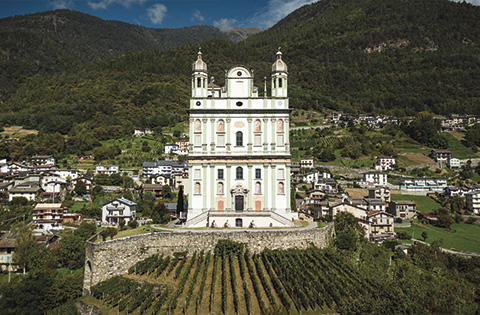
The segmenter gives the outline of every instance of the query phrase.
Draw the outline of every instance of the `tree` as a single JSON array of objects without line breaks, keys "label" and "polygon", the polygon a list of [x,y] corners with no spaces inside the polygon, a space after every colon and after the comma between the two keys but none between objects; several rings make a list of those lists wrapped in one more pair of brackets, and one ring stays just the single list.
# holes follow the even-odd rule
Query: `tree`
[{"label": "tree", "polygon": [[340,211],[335,218],[335,227],[336,237],[335,242],[336,246],[340,249],[349,250],[356,250],[360,239],[364,234],[364,230],[362,226],[358,223],[358,219],[348,212]]},{"label": "tree", "polygon": [[30,226],[24,225],[18,229],[14,255],[13,256],[13,260],[26,270],[47,270],[55,267],[55,261],[50,250],[43,246],[37,243],[31,231]]},{"label": "tree", "polygon": [[171,187],[168,185],[164,185],[162,188],[162,195],[163,199],[171,199],[173,197],[172,194]]},{"label": "tree", "polygon": [[440,227],[446,228],[448,230],[450,229],[451,225],[452,224],[456,222],[454,220],[450,215],[446,214],[442,214],[438,216],[438,220],[437,225]]},{"label": "tree", "polygon": [[121,231],[124,230],[126,222],[124,219],[121,219],[119,222],[119,226]]},{"label": "tree", "polygon": [[150,152],[150,150],[151,150],[149,145],[147,141],[143,141],[142,144],[142,152]]},{"label": "tree", "polygon": [[291,187],[291,209],[292,211],[296,211],[297,210],[296,199],[296,189],[293,187]]},{"label": "tree", "polygon": [[397,232],[397,236],[398,238],[403,240],[407,239],[411,239],[411,235],[407,232],[403,230],[401,230]]},{"label": "tree", "polygon": [[425,242],[428,237],[428,235],[426,231],[423,231],[421,234],[421,235],[424,240]]},{"label": "tree", "polygon": [[103,241],[104,241],[108,238],[109,236],[112,241],[114,236],[115,238],[115,234],[116,236],[118,232],[116,228],[111,227],[107,227],[107,228],[100,232],[100,236],[101,236]]},{"label": "tree", "polygon": [[183,189],[183,185],[180,185],[178,195],[177,202],[177,206],[176,210],[177,218],[181,217],[180,216],[180,213],[184,211],[184,198]]},{"label": "tree", "polygon": [[87,189],[86,184],[82,181],[77,181],[77,185],[76,183],[74,192],[79,196],[82,196],[86,194],[87,193]]},{"label": "tree", "polygon": [[139,223],[135,220],[131,220],[128,222],[128,226],[133,229],[137,227],[138,227]]},{"label": "tree", "polygon": [[169,222],[171,218],[170,214],[163,202],[159,202],[154,208],[153,210],[154,214],[153,213],[152,219],[153,223],[158,224],[164,224]]}]

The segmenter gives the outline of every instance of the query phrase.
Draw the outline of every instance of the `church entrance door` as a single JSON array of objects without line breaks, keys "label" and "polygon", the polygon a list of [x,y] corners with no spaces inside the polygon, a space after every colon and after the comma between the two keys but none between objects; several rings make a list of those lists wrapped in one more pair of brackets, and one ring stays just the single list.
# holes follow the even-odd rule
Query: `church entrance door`
[{"label": "church entrance door", "polygon": [[235,210],[238,211],[243,211],[244,209],[244,196],[242,195],[236,195],[235,198]]}]

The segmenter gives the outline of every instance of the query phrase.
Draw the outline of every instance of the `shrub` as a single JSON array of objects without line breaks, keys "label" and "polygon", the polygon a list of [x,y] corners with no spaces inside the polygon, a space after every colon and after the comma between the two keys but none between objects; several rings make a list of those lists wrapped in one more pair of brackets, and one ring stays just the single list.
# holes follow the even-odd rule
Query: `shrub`
[{"label": "shrub", "polygon": [[412,238],[410,234],[408,232],[401,230],[397,232],[397,237],[400,239],[405,240],[410,239]]}]

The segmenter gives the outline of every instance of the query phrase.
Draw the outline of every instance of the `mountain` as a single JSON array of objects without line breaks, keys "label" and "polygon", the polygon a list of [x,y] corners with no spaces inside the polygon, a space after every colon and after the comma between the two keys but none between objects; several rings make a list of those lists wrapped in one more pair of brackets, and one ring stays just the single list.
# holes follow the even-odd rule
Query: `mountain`
[{"label": "mountain", "polygon": [[157,29],[140,26],[117,21],[106,21],[96,17],[76,11],[64,10],[57,10],[21,16],[17,16],[0,19],[0,67],[3,71],[0,75],[0,100],[5,101],[26,78],[39,74],[57,72],[88,63],[97,62],[128,52],[139,51],[151,49],[166,49],[190,43],[199,43],[208,39],[215,38],[230,40],[236,42],[240,41],[254,33],[255,29],[236,28],[228,32],[223,32],[213,26],[199,25],[175,29]]},{"label": "mountain", "polygon": [[[255,70],[255,84],[262,88],[264,77],[268,77],[279,45],[289,69],[289,94],[291,107],[318,110],[340,110],[352,113],[384,113],[403,116],[427,110],[440,114],[460,113],[475,114],[480,113],[480,8],[466,3],[456,3],[445,0],[324,0],[298,9],[272,27],[237,43],[220,39],[210,39],[201,43],[202,51],[209,68],[209,76],[214,76],[217,82],[222,82],[225,70],[236,64],[243,64]],[[55,41],[46,35],[42,37],[26,35],[25,43],[31,40],[51,49],[29,50],[40,68],[43,60],[54,68],[58,62],[70,62],[78,67],[63,71],[32,71],[25,82],[20,84],[0,106],[0,125],[17,124],[36,129],[64,134],[113,138],[128,132],[132,126],[157,127],[175,123],[185,118],[189,95],[191,64],[195,59],[199,44],[191,44],[163,50],[155,49],[126,53],[97,63],[80,66],[60,41]],[[17,52],[17,67],[31,64]],[[50,22],[50,34],[56,30]],[[105,52],[103,45],[98,45],[98,49]],[[9,68],[7,74],[16,72]]]}]

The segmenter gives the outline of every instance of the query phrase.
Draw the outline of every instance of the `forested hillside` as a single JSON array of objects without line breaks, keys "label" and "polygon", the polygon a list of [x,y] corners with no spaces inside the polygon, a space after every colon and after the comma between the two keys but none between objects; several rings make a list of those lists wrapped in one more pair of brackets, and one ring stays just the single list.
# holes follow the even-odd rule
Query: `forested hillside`
[{"label": "forested hillside", "polygon": [[[227,40],[213,39],[201,43],[204,58],[209,68],[209,76],[215,76],[215,82],[222,85],[225,70],[236,64],[243,64],[255,70],[256,85],[262,87],[264,77],[268,77],[279,45],[289,68],[291,107],[321,110],[326,108],[354,113],[366,112],[411,115],[426,110],[441,114],[458,113],[478,114],[480,110],[480,23],[480,8],[466,3],[456,3],[445,0],[324,0],[297,10],[271,28],[235,44]],[[195,59],[199,44],[192,44],[164,50],[153,49],[129,53],[94,64],[80,65],[82,50],[73,55],[57,41],[46,35],[38,36],[30,31],[25,31],[25,50],[18,50],[30,56],[22,59],[20,52],[10,56],[2,49],[3,81],[13,82],[23,80],[12,74],[17,70],[30,78],[15,89],[14,95],[0,104],[0,126],[15,124],[50,133],[57,132],[69,136],[69,142],[78,137],[89,137],[88,143],[93,143],[101,137],[113,138],[130,133],[133,127],[156,127],[177,122],[184,118],[189,96],[191,65]],[[90,58],[103,59],[108,53],[105,48],[116,49],[119,37],[112,36],[98,39],[98,47],[105,55]],[[61,29],[59,19],[48,22],[50,34]],[[79,66],[61,72],[61,62]],[[80,47],[85,29],[78,32],[76,47]],[[133,40],[124,47],[143,48]],[[37,51],[32,41],[49,48]],[[7,37],[9,28],[2,27],[0,33]],[[35,63],[30,62],[32,55],[39,60]],[[53,19],[49,14],[42,19]],[[122,27],[114,27],[119,33]],[[75,14],[66,10],[64,14]]]},{"label": "forested hillside", "polygon": [[98,62],[128,52],[139,51],[151,49],[166,49],[190,43],[198,43],[211,38],[217,38],[235,41],[239,41],[256,32],[253,28],[244,29],[240,28],[226,33],[212,26],[200,25],[175,29],[149,28],[117,21],[106,21],[99,18],[76,11],[64,10],[57,10],[21,16],[0,19],[0,77],[0,100],[6,101],[8,98],[25,79],[38,74],[43,77],[48,74],[67,70],[87,63]]}]

